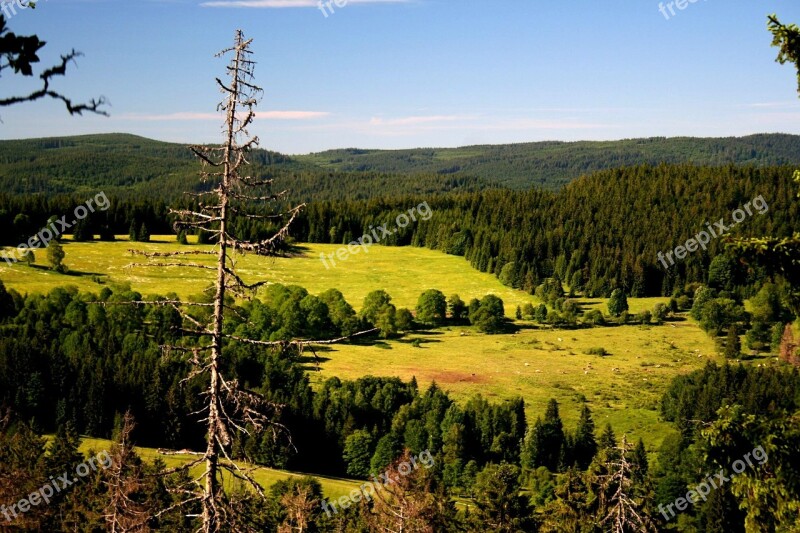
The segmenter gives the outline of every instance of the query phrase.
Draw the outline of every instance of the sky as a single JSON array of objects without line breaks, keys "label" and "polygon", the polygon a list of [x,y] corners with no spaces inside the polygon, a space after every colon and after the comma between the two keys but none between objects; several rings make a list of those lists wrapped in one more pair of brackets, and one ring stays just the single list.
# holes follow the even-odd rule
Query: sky
[{"label": "sky", "polygon": [[[220,97],[214,78],[224,75],[225,61],[214,57],[218,51],[231,45],[236,28],[253,40],[257,83],[265,89],[251,133],[259,135],[262,147],[293,155],[347,147],[372,148],[446,147],[551,140],[601,140],[659,136],[736,136],[769,132],[800,133],[800,103],[794,66],[778,64],[765,18],[774,11],[784,23],[800,22],[800,3],[795,0],[680,0],[685,9],[654,0],[339,0],[321,8],[316,0],[40,0],[36,9],[16,9],[7,24],[17,34],[35,33],[48,42],[40,55],[44,66],[57,62],[59,54],[75,49],[85,54],[54,87],[79,101],[102,95],[110,100],[109,118],[96,116],[70,117],[60,103],[42,101],[0,109],[0,139],[121,132],[181,143],[219,142],[222,118],[215,110]],[[0,83],[1,96],[23,92],[35,86],[4,71]]]}]

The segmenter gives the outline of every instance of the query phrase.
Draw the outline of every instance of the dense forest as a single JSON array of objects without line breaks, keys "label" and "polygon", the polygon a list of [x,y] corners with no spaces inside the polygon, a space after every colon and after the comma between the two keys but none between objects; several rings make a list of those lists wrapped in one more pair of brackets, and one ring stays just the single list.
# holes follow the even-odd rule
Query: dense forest
[{"label": "dense forest", "polygon": [[[672,517],[661,510],[709,473],[728,468],[745,453],[759,447],[766,458],[681,516],[681,527],[713,532],[743,531],[744,523],[769,518],[763,531],[787,531],[796,526],[800,486],[794,450],[800,445],[800,426],[794,414],[800,405],[800,371],[790,366],[769,369],[709,364],[705,369],[675,379],[661,402],[662,416],[680,430],[663,443],[656,468],[651,468],[643,443],[628,443],[609,426],[596,429],[590,408],[583,405],[576,428],[564,428],[555,399],[544,412],[526,416],[522,398],[493,405],[479,396],[458,405],[434,384],[424,390],[395,378],[329,379],[312,391],[308,376],[316,357],[280,345],[273,350],[233,343],[225,347],[226,368],[245,384],[281,406],[274,430],[257,436],[238,435],[232,449],[233,457],[264,465],[367,479],[372,472],[392,471],[407,454],[430,454],[436,465],[400,487],[421,521],[447,523],[447,530],[548,531],[602,531],[602,520],[614,506],[614,492],[621,486],[640,516],[652,526],[666,527]],[[26,297],[0,287],[0,404],[10,410],[0,426],[0,480],[14,475],[15,485],[0,485],[1,501],[17,501],[21,488],[33,488],[49,475],[67,471],[80,461],[78,433],[117,438],[121,442],[113,452],[118,459],[126,442],[177,449],[202,446],[203,427],[196,423],[202,403],[202,378],[183,380],[188,362],[161,347],[180,341],[181,316],[170,308],[136,303],[142,295],[120,288],[90,295],[68,288]],[[276,285],[258,299],[243,303],[227,320],[225,331],[258,339],[288,339],[305,334],[345,334],[374,320],[384,309],[387,295],[371,294],[358,315],[335,289],[314,297],[301,288]],[[127,497],[149,516],[148,526],[188,532],[185,517],[174,512],[156,516],[155,509],[168,508],[175,496],[163,464],[141,465],[128,449],[124,473],[98,471],[70,497],[59,497],[47,512],[24,516],[23,524],[32,529],[63,530],[85,520],[84,532],[99,527],[116,474],[134,489]],[[292,507],[283,496],[309,483],[318,502],[322,491],[311,478],[276,484],[269,505],[256,505],[245,519],[270,531],[293,521]],[[310,531],[365,531],[383,512],[358,505],[332,515],[315,505],[305,509]],[[472,513],[445,503],[448,495],[471,499]],[[47,448],[33,432],[56,432],[56,440]],[[611,475],[621,460],[626,465],[618,479]]]},{"label": "dense forest", "polygon": [[300,161],[342,171],[367,171],[406,174],[414,172],[472,176],[481,178],[488,183],[513,189],[525,190],[533,186],[555,191],[579,176],[602,170],[640,165],[675,164],[690,163],[700,166],[750,165],[769,166],[796,164],[800,147],[797,136],[777,134],[764,134],[737,138],[653,138],[598,142],[542,142],[505,145],[472,146],[448,149],[370,150],[356,149],[328,151],[294,158]]},{"label": "dense forest", "polygon": [[[253,174],[279,177],[296,201],[360,199],[408,194],[429,194],[452,191],[472,191],[494,186],[526,191],[532,187],[556,190],[580,176],[608,169],[659,163],[720,167],[728,165],[765,167],[800,164],[800,136],[765,134],[739,138],[658,138],[600,142],[550,142],[456,148],[389,151],[363,150],[340,150],[300,156],[288,156],[264,150],[254,150],[250,156]],[[100,189],[119,197],[136,197],[172,201],[184,191],[202,190],[205,186],[198,176],[195,162],[186,146],[122,134],[109,134],[58,138],[0,141],[0,191],[16,194],[60,194],[94,192]]]},{"label": "dense forest", "polygon": [[[170,251],[135,251],[149,267],[206,269],[217,276],[184,300],[175,293],[142,295],[123,279],[93,278],[99,292],[85,292],[66,284],[50,291],[22,294],[0,282],[0,531],[340,532],[654,533],[662,531],[725,533],[798,533],[800,527],[800,351],[796,335],[800,304],[800,194],[800,137],[780,134],[723,139],[655,138],[610,142],[544,143],[387,151],[347,149],[292,157],[253,148],[259,141],[247,131],[262,90],[255,83],[252,41],[236,30],[224,81],[217,77],[225,120],[222,145],[192,148],[202,165],[183,147],[123,134],[0,142],[0,246],[46,247],[48,267],[40,267],[28,250],[19,259],[55,278],[68,272],[58,234],[43,243],[42,228],[60,222],[75,241],[114,240],[121,234],[141,243],[160,233],[176,240]],[[540,335],[588,334],[589,340],[643,341],[618,359],[646,373],[662,367],[633,352],[655,354],[663,341],[663,367],[671,367],[647,403],[648,418],[635,421],[621,396],[598,394],[549,381],[576,410],[566,427],[561,406],[543,380],[532,384],[544,409],[533,409],[513,386],[457,399],[437,384],[355,372],[347,379],[318,374],[326,356],[362,345],[384,348],[395,341],[421,347],[414,330],[463,342],[472,358],[496,357],[494,364],[512,366],[504,338],[539,358],[558,357],[558,368],[578,361],[578,354],[532,351],[539,339],[520,341],[523,328]],[[423,287],[414,310],[392,304],[391,289],[371,290],[357,309],[335,287],[316,295],[299,286],[258,281],[250,285],[239,276],[237,253],[266,257],[304,253],[303,243],[363,244],[368,235],[371,244],[425,247],[464,258],[463,266],[494,274],[502,284],[532,294],[510,320],[503,301],[484,286],[461,296]],[[42,40],[9,32],[3,13],[0,24],[5,68],[30,77]],[[103,112],[105,97],[78,106],[48,86],[81,53],[74,51],[40,76],[44,91],[0,101],[0,107],[49,97],[62,101],[70,113]],[[796,63],[800,82],[800,27],[782,25],[774,15],[768,18],[779,61]],[[634,432],[657,428],[651,447],[596,420],[591,408],[612,410]],[[266,488],[252,477],[256,465],[297,472]],[[678,331],[705,332],[680,349],[659,329]],[[358,486],[332,500],[322,481]],[[107,200],[82,219],[76,209],[90,197]],[[633,314],[627,297],[661,296],[650,312],[639,299]],[[88,437],[112,440],[105,450],[80,448]],[[585,359],[616,356],[598,345],[581,354]],[[192,261],[202,255],[214,257],[214,265]],[[588,383],[591,362],[576,378]],[[718,358],[695,348],[716,346]],[[600,308],[585,299],[609,298]],[[480,350],[478,340],[501,346]]]},{"label": "dense forest", "polygon": [[[791,167],[698,167],[691,165],[658,165],[604,171],[578,179],[559,192],[491,190],[479,192],[385,197],[366,200],[315,201],[307,206],[290,230],[295,241],[346,244],[371,232],[370,228],[385,225],[394,233],[382,239],[380,244],[422,246],[465,257],[475,269],[496,274],[504,283],[532,293],[546,279],[556,276],[567,286],[590,296],[609,296],[616,287],[633,296],[669,295],[688,282],[706,283],[712,259],[725,249],[723,238],[711,239],[706,250],[699,250],[666,269],[656,255],[668,252],[721,218],[730,226],[732,212],[761,196],[770,214],[763,216],[757,211],[728,233],[737,236],[774,235],[778,237],[791,236],[800,216],[791,181]],[[96,212],[81,224],[82,240],[96,235],[109,239],[145,225],[150,235],[174,233],[166,202],[140,199],[113,199],[106,212]],[[0,238],[6,246],[28,241],[51,216],[70,212],[86,199],[78,195],[50,197],[0,196],[0,224],[11,229]],[[426,201],[432,213],[428,220],[417,219],[401,229],[394,224],[397,216]],[[251,220],[237,221],[241,234],[267,236],[275,228]],[[765,274],[740,266],[737,285],[751,286]]]}]

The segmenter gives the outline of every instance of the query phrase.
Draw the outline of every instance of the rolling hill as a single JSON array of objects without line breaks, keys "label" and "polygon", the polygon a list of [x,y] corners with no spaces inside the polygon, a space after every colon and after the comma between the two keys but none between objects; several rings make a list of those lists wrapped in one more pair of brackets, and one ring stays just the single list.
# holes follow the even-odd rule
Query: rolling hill
[{"label": "rolling hill", "polygon": [[[520,144],[475,146],[449,149],[377,150],[345,149],[298,156],[288,156],[259,149],[251,155],[252,173],[263,177],[274,176],[290,184],[293,198],[298,201],[356,199],[403,194],[430,194],[501,187],[522,190],[535,187],[556,190],[582,175],[602,170],[643,164],[686,163],[709,166],[738,165],[770,166],[800,164],[800,135],[763,134],[737,138],[658,138],[595,142],[541,142]],[[169,199],[184,191],[199,191],[205,187],[198,175],[201,167],[185,145],[150,140],[125,133],[54,138],[0,141],[0,190],[12,194],[67,194],[104,189],[110,194]]]}]

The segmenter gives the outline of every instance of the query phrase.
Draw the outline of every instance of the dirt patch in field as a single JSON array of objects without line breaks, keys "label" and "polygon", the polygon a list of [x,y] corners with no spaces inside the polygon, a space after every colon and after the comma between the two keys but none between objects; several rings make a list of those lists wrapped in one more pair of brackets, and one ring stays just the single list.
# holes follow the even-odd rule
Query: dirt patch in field
[{"label": "dirt patch in field", "polygon": [[431,374],[431,379],[434,380],[439,384],[446,383],[487,383],[489,380],[484,376],[470,373],[455,371],[443,371]]}]

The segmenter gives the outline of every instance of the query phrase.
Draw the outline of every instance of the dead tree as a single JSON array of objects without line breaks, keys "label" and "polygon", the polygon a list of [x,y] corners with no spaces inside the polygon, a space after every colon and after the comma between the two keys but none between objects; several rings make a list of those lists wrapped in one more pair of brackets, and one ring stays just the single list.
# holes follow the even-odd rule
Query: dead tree
[{"label": "dead tree", "polygon": [[[107,112],[102,109],[109,102],[103,97],[93,99],[87,103],[75,103],[72,99],[53,89],[51,85],[56,77],[65,76],[69,63],[75,63],[76,59],[83,55],[79,52],[73,50],[65,55],[61,55],[60,62],[39,74],[40,86],[27,94],[0,97],[0,107],[6,107],[22,103],[35,101],[45,98],[55,99],[62,102],[71,115],[80,115],[85,112],[108,116]],[[5,16],[0,14],[0,75],[6,70],[11,70],[15,74],[25,77],[30,77],[34,76],[33,65],[39,61],[38,52],[47,44],[36,35],[25,36],[17,35],[8,29]],[[4,10],[7,5],[14,9],[12,2],[3,2]]]},{"label": "dead tree", "polygon": [[149,517],[146,507],[131,496],[143,489],[141,461],[136,455],[130,438],[135,425],[132,414],[128,411],[124,416],[123,426],[117,439],[111,450],[111,465],[105,473],[103,482],[108,488],[108,502],[104,511],[104,517],[108,531],[112,533],[142,533],[151,531],[147,524]]},{"label": "dead tree", "polygon": [[601,500],[606,500],[606,495],[610,492],[610,497],[607,502],[601,501],[601,507],[607,509],[607,513],[600,523],[614,533],[628,533],[632,532],[643,533],[657,532],[656,528],[652,520],[635,499],[634,495],[635,491],[633,477],[634,465],[628,460],[627,455],[630,451],[625,435],[618,450],[619,454],[608,461],[606,465],[609,472],[604,478],[602,483]]},{"label": "dead tree", "polygon": [[[202,178],[213,186],[208,192],[197,194],[196,208],[169,210],[177,219],[174,229],[208,233],[216,249],[152,253],[132,252],[146,257],[148,261],[128,266],[184,267],[210,270],[215,273],[212,302],[188,302],[167,299],[150,302],[130,302],[137,305],[171,306],[181,314],[184,324],[180,331],[184,337],[198,340],[183,346],[163,346],[164,351],[187,355],[194,368],[183,382],[198,378],[208,379],[201,415],[207,429],[205,452],[194,452],[196,459],[176,469],[184,472],[203,464],[203,472],[193,480],[193,486],[181,488],[181,501],[160,513],[199,504],[202,526],[198,529],[206,533],[234,527],[238,532],[250,529],[238,512],[240,502],[231,500],[224,491],[223,475],[228,475],[264,498],[263,488],[231,459],[230,452],[235,433],[250,435],[268,430],[289,433],[275,421],[282,407],[271,402],[258,393],[242,388],[238,382],[223,375],[223,349],[226,343],[238,342],[273,349],[302,351],[304,347],[337,343],[375,330],[326,341],[299,340],[270,342],[242,338],[223,333],[225,313],[238,311],[228,300],[230,296],[249,298],[266,280],[248,284],[236,272],[235,255],[250,253],[263,256],[275,255],[279,244],[288,236],[289,228],[305,204],[256,214],[263,204],[287,205],[284,199],[286,192],[271,194],[272,180],[241,174],[248,163],[248,153],[258,145],[258,138],[250,136],[247,129],[255,117],[254,108],[262,91],[253,82],[255,62],[251,59],[250,40],[246,40],[241,31],[237,31],[233,47],[222,51],[217,57],[231,57],[227,69],[227,81],[216,80],[224,98],[217,108],[224,113],[223,142],[220,146],[197,146],[190,148],[203,164]],[[237,237],[233,222],[237,218],[271,223],[274,230],[268,238],[256,242]],[[212,311],[207,319],[194,317],[186,310],[194,307]],[[187,260],[188,256],[213,256],[216,264]]]}]

